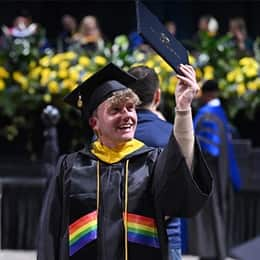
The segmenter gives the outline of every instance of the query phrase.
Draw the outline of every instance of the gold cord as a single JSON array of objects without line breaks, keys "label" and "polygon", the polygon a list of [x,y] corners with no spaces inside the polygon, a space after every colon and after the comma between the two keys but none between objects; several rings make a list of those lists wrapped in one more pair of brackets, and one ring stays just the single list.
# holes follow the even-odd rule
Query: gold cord
[{"label": "gold cord", "polygon": [[97,195],[96,193],[97,200],[97,204],[96,209],[97,207],[97,214],[98,216],[99,208],[99,204],[100,188],[100,163],[101,162],[97,161],[97,189],[96,187],[97,191]]},{"label": "gold cord", "polygon": [[128,202],[128,170],[129,160],[126,161],[125,172],[125,202],[124,217],[124,221],[125,237],[125,260],[128,260],[128,229],[127,222],[128,224],[127,218]]}]

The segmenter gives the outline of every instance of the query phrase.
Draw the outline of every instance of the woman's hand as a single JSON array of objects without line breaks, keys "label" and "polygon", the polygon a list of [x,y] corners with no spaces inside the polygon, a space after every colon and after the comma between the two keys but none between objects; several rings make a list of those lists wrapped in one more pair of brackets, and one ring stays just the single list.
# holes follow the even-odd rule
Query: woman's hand
[{"label": "woman's hand", "polygon": [[178,110],[186,110],[190,109],[193,98],[195,97],[199,90],[199,86],[196,80],[196,76],[195,71],[192,66],[188,65],[186,65],[180,64],[180,69],[183,74],[184,75],[181,75],[177,74],[177,78],[179,79],[175,92],[176,108]]}]

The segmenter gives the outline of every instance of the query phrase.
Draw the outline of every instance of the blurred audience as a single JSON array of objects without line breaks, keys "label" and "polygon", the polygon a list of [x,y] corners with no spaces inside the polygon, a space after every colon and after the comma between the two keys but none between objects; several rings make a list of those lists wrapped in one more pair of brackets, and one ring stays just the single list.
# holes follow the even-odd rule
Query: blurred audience
[{"label": "blurred audience", "polygon": [[44,52],[45,49],[50,48],[50,45],[47,39],[44,28],[43,28],[38,24],[32,21],[32,17],[31,16],[27,11],[28,10],[22,10],[20,14],[14,18],[13,23],[12,21],[12,26],[9,27],[5,25],[2,26],[2,31],[3,33],[1,43],[2,41],[2,47],[8,49],[12,43],[15,39],[24,39],[32,37],[37,36],[38,45],[40,52]]},{"label": "blurred audience", "polygon": [[202,46],[202,42],[206,39],[210,37],[214,37],[218,34],[219,26],[217,19],[213,16],[208,14],[206,15],[202,15],[199,19],[197,25],[197,30],[193,36],[192,35],[191,41],[187,41],[187,46],[194,56],[195,56],[199,55],[198,50]]},{"label": "blurred audience", "polygon": [[77,23],[76,18],[69,14],[65,14],[61,19],[62,31],[59,35],[57,39],[57,50],[58,52],[62,52],[67,51],[70,46],[73,42],[73,38],[75,34],[77,31]]},{"label": "blurred audience", "polygon": [[73,40],[83,48],[87,51],[93,52],[102,50],[104,46],[105,41],[98,21],[96,17],[91,15],[88,15],[83,18],[80,24],[78,32],[73,36]]},{"label": "blurred audience", "polygon": [[241,17],[234,17],[236,18],[231,18],[229,21],[229,32],[227,32],[231,35],[232,39],[232,45],[236,47],[237,51],[237,57],[240,58],[244,56],[251,56],[253,53],[253,43],[252,39],[248,36],[246,23],[244,19]]},{"label": "blurred audience", "polygon": [[[217,80],[208,80],[203,83],[201,90],[201,95],[199,98],[201,105],[194,118],[194,122],[195,132],[197,136],[209,167],[214,177],[215,183],[212,195],[205,207],[194,217],[188,220],[188,243],[189,253],[200,256],[200,260],[224,260],[227,255],[227,249],[232,245],[232,214],[234,213],[233,192],[239,190],[241,186],[240,175],[233,148],[231,135],[228,118],[226,114],[219,98],[219,88]],[[200,238],[197,239],[198,234],[200,234]]]},{"label": "blurred audience", "polygon": [[214,36],[217,35],[219,27],[217,19],[214,16],[210,15],[206,14],[208,15],[204,15],[199,18],[197,26],[197,31],[192,38],[193,42],[200,44],[199,43],[201,42],[202,38],[205,34],[210,36]]}]

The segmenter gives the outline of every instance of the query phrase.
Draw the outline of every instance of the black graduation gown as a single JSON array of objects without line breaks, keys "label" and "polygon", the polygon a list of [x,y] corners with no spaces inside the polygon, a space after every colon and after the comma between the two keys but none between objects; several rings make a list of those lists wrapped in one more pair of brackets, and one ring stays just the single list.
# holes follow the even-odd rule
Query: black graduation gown
[{"label": "black graduation gown", "polygon": [[[198,146],[196,146],[193,178],[188,168],[184,158],[174,137],[172,136],[165,150],[150,148],[145,146],[127,156],[117,163],[109,164],[102,162],[97,163],[98,159],[86,150],[62,157],[59,161],[57,172],[50,183],[42,211],[38,250],[38,260],[79,260],[83,259],[116,260],[128,259],[133,260],[167,259],[167,237],[164,225],[164,215],[171,216],[189,217],[198,212],[208,198],[212,188],[212,178]],[[129,258],[125,258],[126,251]]]}]

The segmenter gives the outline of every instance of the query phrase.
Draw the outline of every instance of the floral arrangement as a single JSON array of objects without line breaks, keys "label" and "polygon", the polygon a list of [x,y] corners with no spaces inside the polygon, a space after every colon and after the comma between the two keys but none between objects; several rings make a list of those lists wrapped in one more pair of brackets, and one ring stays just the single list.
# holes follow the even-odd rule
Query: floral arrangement
[{"label": "floral arrangement", "polygon": [[[161,110],[168,120],[173,119],[174,94],[177,81],[176,74],[168,64],[158,55],[152,52],[146,53],[136,50],[130,52],[128,39],[124,34],[115,38],[113,42],[107,43],[102,51],[90,54],[78,49],[60,53],[56,53],[48,48],[41,50],[38,45],[43,42],[44,34],[39,29],[38,33],[14,40],[8,39],[8,47],[0,49],[0,120],[1,124],[0,135],[12,143],[23,132],[27,132],[28,150],[33,154],[32,133],[37,120],[39,122],[40,115],[45,106],[51,104],[59,109],[63,120],[70,129],[81,129],[79,115],[71,108],[63,103],[63,97],[78,84],[86,79],[109,62],[113,62],[126,70],[132,66],[143,64],[154,69],[159,75],[163,96]],[[236,58],[234,48],[229,44],[230,38],[226,36],[220,37],[205,35],[200,46],[196,46],[196,51],[189,55],[189,62],[195,67],[197,77],[199,81],[215,78],[219,80],[221,89],[221,95],[231,118],[235,116],[239,110],[248,110],[248,116],[252,116],[260,101],[260,95],[259,60],[260,56],[259,39],[255,45],[255,57],[244,57],[240,59]],[[82,141],[76,131],[68,147],[75,147]]]},{"label": "floral arrangement", "polygon": [[200,82],[209,79],[218,79],[221,92],[220,90],[220,96],[223,101],[229,116],[231,120],[235,118],[239,111],[244,111],[248,118],[253,118],[255,111],[259,105],[260,99],[259,91],[260,89],[260,70],[259,66],[260,58],[260,39],[255,40],[254,56],[250,57],[245,56],[240,59],[237,55],[237,50],[235,46],[231,44],[231,39],[230,35],[226,35],[219,37],[206,34],[201,35],[201,44],[196,46],[195,59],[193,65],[196,69],[197,77]]}]

